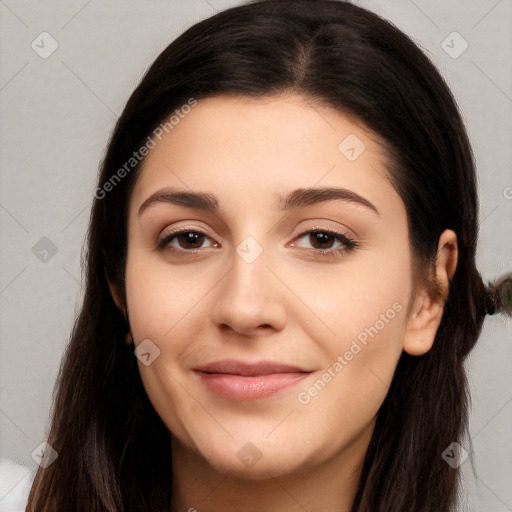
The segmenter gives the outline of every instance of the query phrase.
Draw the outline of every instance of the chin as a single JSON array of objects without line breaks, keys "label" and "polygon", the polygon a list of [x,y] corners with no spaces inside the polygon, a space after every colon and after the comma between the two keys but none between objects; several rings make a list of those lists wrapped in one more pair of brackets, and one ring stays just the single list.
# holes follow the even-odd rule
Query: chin
[{"label": "chin", "polygon": [[286,446],[284,442],[276,445],[263,439],[254,442],[246,441],[234,441],[228,445],[219,443],[199,452],[204,459],[217,471],[235,478],[250,480],[262,480],[274,477],[278,477],[300,471],[313,464],[313,461],[304,454],[294,451],[295,446]]},{"label": "chin", "polygon": [[228,460],[210,459],[208,461],[213,468],[220,473],[234,478],[257,481],[285,475],[292,473],[300,469],[296,461],[292,461],[288,464],[277,457],[270,457],[267,455],[251,466],[246,465],[238,461],[234,462],[232,459]]}]

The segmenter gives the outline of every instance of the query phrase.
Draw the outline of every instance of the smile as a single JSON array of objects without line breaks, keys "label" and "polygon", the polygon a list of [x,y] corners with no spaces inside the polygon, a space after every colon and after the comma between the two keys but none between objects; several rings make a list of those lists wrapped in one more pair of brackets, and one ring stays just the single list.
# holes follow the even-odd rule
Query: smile
[{"label": "smile", "polygon": [[311,372],[300,368],[278,363],[266,362],[252,364],[228,360],[224,360],[194,369],[208,389],[229,399],[246,401],[259,399],[272,396],[284,389],[294,385],[306,378]]}]

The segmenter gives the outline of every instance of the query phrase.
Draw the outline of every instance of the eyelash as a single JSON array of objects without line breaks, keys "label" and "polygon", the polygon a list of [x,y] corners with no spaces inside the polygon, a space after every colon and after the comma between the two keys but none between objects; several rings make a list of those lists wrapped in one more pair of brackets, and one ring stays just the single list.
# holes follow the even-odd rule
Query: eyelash
[{"label": "eyelash", "polygon": [[295,238],[300,239],[307,235],[315,233],[316,234],[320,233],[325,235],[332,236],[338,241],[341,242],[342,246],[336,249],[324,249],[306,248],[305,250],[316,257],[322,257],[320,258],[329,257],[334,258],[339,257],[346,253],[350,252],[359,247],[359,245],[356,241],[344,234],[337,232],[319,228],[312,228],[314,229],[305,230]]},{"label": "eyelash", "polygon": [[[344,245],[337,249],[304,249],[318,257],[338,257],[345,253],[350,252],[359,247],[359,243],[344,234],[333,231],[315,228],[303,232],[296,237],[298,240],[306,235],[314,233],[321,233],[329,236],[333,236]],[[191,255],[197,254],[202,249],[177,249],[169,245],[172,240],[182,233],[195,233],[210,238],[207,234],[199,230],[191,229],[180,229],[172,232],[159,239],[156,245],[155,249],[160,251],[169,250],[176,253],[187,253]]]}]

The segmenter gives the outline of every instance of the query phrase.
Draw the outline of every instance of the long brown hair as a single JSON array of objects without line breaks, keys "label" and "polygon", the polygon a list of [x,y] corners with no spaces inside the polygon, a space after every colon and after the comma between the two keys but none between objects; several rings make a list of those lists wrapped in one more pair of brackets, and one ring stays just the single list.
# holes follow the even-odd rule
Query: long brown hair
[{"label": "long brown hair", "polygon": [[101,167],[90,219],[84,263],[85,295],[60,369],[48,442],[58,453],[58,458],[46,469],[39,468],[29,496],[27,512],[93,512],[164,511],[170,509],[172,480],[170,434],[149,401],[142,384],[133,351],[125,342],[126,320],[113,301],[107,282],[107,275],[123,296],[127,241],[127,206],[142,165],[125,164],[172,112],[188,102],[226,93],[258,98],[291,91],[356,118],[381,137],[390,157],[389,179],[404,202],[408,217],[411,252],[419,266],[416,271],[428,276],[442,230],[451,228],[458,236],[459,263],[451,284],[441,323],[432,349],[423,356],[401,355],[387,396],[379,411],[373,435],[367,451],[352,512],[450,512],[456,500],[458,471],[446,463],[440,455],[453,441],[460,441],[467,431],[468,392],[463,362],[478,338],[486,312],[494,312],[499,305],[475,267],[478,207],[475,172],[471,147],[454,98],[434,65],[405,34],[377,15],[346,2],[333,0],[265,0],[246,3],[219,13],[192,26],[169,45],[153,63],[129,99],[115,127]]}]

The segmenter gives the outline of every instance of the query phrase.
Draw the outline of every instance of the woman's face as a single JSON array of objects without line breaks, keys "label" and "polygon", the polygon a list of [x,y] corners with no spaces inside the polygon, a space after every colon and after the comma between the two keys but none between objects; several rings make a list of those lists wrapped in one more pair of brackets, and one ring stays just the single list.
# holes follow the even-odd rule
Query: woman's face
[{"label": "woman's face", "polygon": [[142,379],[149,398],[181,449],[200,455],[216,469],[247,478],[278,476],[361,451],[370,439],[376,414],[385,397],[402,349],[412,282],[406,210],[402,201],[386,178],[383,149],[366,130],[335,110],[314,108],[297,96],[285,95],[262,101],[225,97],[201,101],[158,132],[130,201],[126,277],[127,306]]}]

